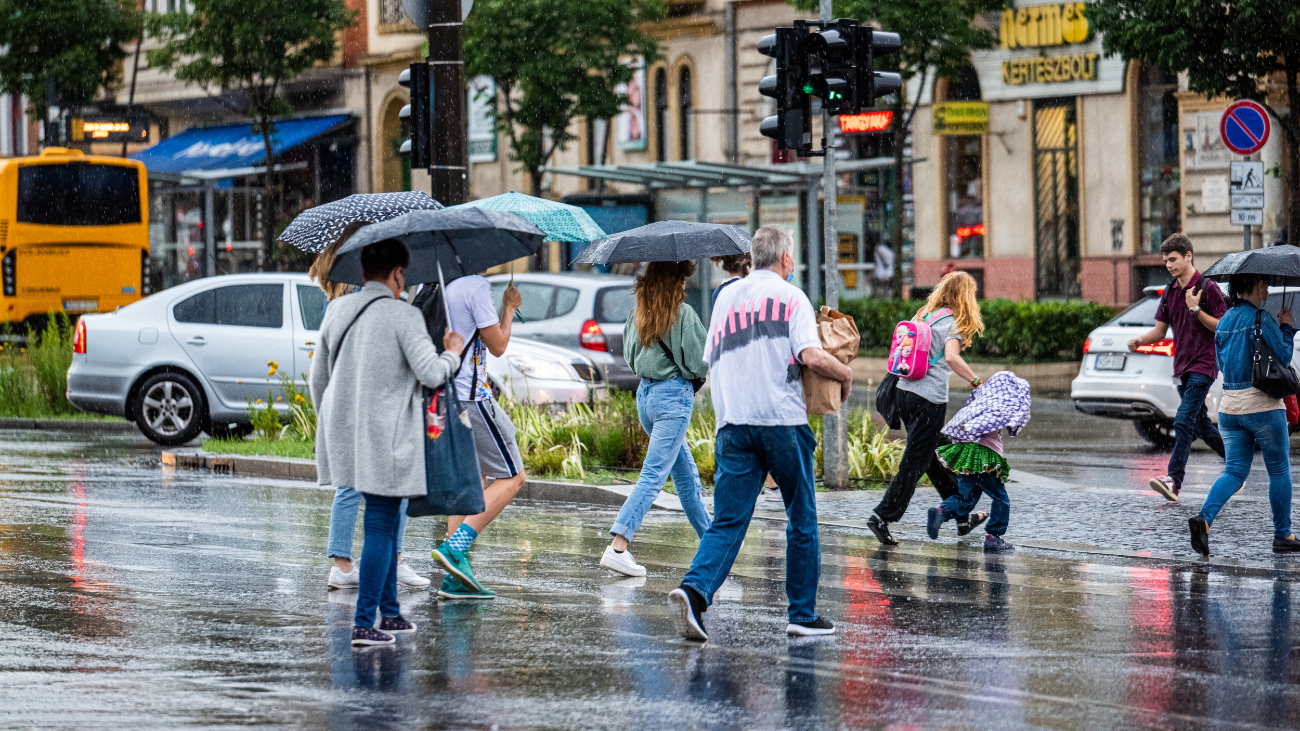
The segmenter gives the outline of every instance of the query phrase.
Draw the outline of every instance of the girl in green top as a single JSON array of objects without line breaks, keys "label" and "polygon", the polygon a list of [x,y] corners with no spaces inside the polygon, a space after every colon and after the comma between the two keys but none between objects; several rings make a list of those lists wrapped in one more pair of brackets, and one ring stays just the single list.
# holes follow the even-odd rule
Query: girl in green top
[{"label": "girl in green top", "polygon": [[611,529],[613,539],[601,558],[600,565],[629,576],[644,576],[646,571],[626,549],[670,473],[687,517],[697,534],[701,537],[712,521],[703,503],[698,470],[685,439],[694,406],[694,390],[691,381],[704,378],[708,370],[703,358],[707,333],[696,312],[685,301],[685,281],[695,272],[692,261],[650,263],[635,284],[636,304],[626,322],[623,336],[625,361],[641,379],[637,392],[638,417],[650,440],[640,476]]}]

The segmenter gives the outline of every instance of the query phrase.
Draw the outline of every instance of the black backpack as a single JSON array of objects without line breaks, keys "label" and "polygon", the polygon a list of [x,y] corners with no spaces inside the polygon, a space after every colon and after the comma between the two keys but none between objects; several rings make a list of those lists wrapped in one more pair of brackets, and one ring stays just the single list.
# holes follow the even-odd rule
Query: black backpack
[{"label": "black backpack", "polygon": [[427,330],[439,353],[444,352],[443,337],[449,322],[446,310],[444,305],[445,299],[441,296],[439,283],[424,285],[411,301],[411,304],[420,310],[424,318]]}]

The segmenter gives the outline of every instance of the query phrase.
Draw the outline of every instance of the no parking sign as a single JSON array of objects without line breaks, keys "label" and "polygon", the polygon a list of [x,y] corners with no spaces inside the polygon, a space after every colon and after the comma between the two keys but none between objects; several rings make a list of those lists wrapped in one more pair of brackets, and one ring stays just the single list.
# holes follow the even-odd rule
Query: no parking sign
[{"label": "no parking sign", "polygon": [[1250,155],[1261,149],[1268,139],[1271,129],[1268,112],[1258,103],[1248,100],[1238,100],[1230,105],[1222,116],[1220,128],[1221,137],[1226,147],[1240,155]]}]

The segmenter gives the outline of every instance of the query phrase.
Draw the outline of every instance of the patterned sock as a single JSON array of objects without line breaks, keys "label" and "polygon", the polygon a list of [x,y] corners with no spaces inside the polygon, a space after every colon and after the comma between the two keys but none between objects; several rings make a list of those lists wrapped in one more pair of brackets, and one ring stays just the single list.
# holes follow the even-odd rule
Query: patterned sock
[{"label": "patterned sock", "polygon": [[477,537],[479,533],[467,524],[462,523],[457,530],[447,541],[449,548],[462,554],[468,551]]}]

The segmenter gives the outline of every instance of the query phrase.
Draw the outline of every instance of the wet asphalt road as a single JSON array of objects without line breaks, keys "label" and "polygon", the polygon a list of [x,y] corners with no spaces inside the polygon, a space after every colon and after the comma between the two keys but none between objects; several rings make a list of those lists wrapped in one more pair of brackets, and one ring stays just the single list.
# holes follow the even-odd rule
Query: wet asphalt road
[{"label": "wet asphalt road", "polygon": [[[663,600],[690,562],[696,539],[681,514],[653,511],[633,547],[650,572],[647,581],[621,579],[596,566],[614,510],[541,503],[515,505],[478,541],[473,556],[480,577],[500,592],[495,603],[440,603],[426,591],[404,594],[405,612],[421,629],[392,647],[353,652],[348,643],[354,592],[325,592],[329,492],[306,485],[162,470],[155,448],[135,437],[0,431],[0,728],[157,728],[249,726],[342,729],[467,728],[1276,728],[1300,726],[1300,673],[1292,638],[1300,629],[1294,591],[1300,560],[1276,560],[1268,551],[1269,524],[1262,479],[1255,476],[1215,525],[1216,556],[1208,563],[1191,556],[1180,531],[1217,472],[1216,456],[1197,451],[1187,504],[1167,506],[1145,487],[1146,471],[1162,469],[1164,457],[1141,446],[1129,425],[1074,415],[1065,403],[1039,401],[1026,436],[1009,442],[1015,482],[1010,538],[1023,544],[1013,556],[985,557],[972,538],[921,541],[921,518],[934,493],[923,486],[900,532],[910,540],[885,551],[858,524],[877,496],[870,493],[823,493],[823,571],[819,609],[841,629],[834,637],[796,640],[784,637],[783,528],[777,521],[755,520],[731,580],[706,618],[713,640],[702,648],[675,639]],[[437,523],[415,520],[406,543],[416,569],[429,573]]]}]

